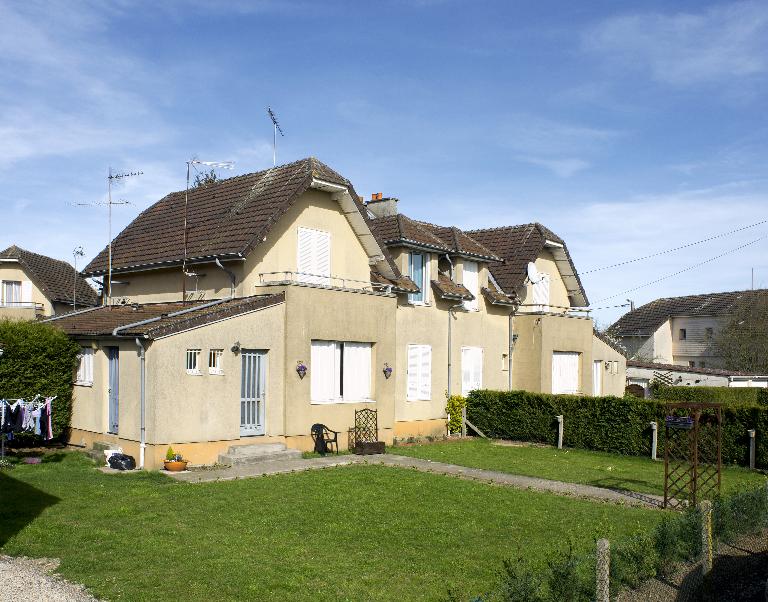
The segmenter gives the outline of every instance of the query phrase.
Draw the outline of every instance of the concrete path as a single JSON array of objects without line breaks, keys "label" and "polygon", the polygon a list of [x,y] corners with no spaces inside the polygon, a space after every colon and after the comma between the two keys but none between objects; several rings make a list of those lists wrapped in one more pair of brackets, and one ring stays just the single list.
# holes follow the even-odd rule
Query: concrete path
[{"label": "concrete path", "polygon": [[163,473],[180,481],[193,482],[207,482],[239,479],[356,464],[373,464],[413,469],[418,471],[452,476],[522,489],[527,489],[601,501],[620,503],[637,506],[660,508],[664,499],[660,496],[608,489],[587,485],[557,481],[461,466],[392,454],[363,456],[353,455],[329,455],[323,458],[267,461],[246,465],[187,471],[182,473]]}]

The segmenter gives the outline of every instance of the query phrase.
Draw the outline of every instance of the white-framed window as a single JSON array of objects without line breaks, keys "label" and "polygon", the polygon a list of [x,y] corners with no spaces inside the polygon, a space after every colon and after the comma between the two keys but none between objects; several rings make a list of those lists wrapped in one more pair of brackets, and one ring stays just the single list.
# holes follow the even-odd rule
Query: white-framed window
[{"label": "white-framed window", "polygon": [[7,305],[16,305],[22,303],[22,285],[21,281],[2,281],[2,302]]},{"label": "white-framed window", "polygon": [[575,394],[579,393],[580,352],[561,352],[555,351],[552,357],[552,394]]},{"label": "white-framed window", "polygon": [[429,302],[428,292],[430,279],[429,268],[430,255],[427,253],[415,252],[411,252],[408,257],[409,263],[409,277],[421,290],[417,293],[409,294],[409,302],[415,304],[424,304]]},{"label": "white-framed window", "polygon": [[611,362],[611,374],[615,375],[619,374],[619,361],[615,360]]},{"label": "white-framed window", "polygon": [[549,312],[550,292],[550,274],[539,272],[539,280],[532,285],[533,304],[536,306],[534,311]]},{"label": "white-framed window", "polygon": [[303,227],[298,227],[297,268],[297,281],[311,284],[330,285],[331,265],[330,242],[331,234],[327,232]]},{"label": "white-framed window", "polygon": [[470,262],[466,261],[463,264],[462,281],[463,286],[474,296],[474,299],[464,301],[464,309],[471,311],[477,311],[479,308],[479,283],[478,264],[475,262]]},{"label": "white-framed window", "polygon": [[216,375],[221,375],[224,373],[223,368],[223,349],[210,349],[208,357],[208,370],[209,374]]},{"label": "white-framed window", "polygon": [[93,386],[93,349],[89,347],[82,347],[79,356],[78,354],[79,362],[75,384],[81,386]]},{"label": "white-framed window", "polygon": [[461,354],[462,386],[462,396],[468,395],[470,391],[482,388],[483,376],[483,349],[479,347],[461,347]]},{"label": "white-framed window", "polygon": [[406,399],[410,401],[423,400],[431,400],[431,346],[425,345],[409,344],[407,347],[407,392]]},{"label": "white-framed window", "polygon": [[682,328],[680,329],[679,330],[679,340],[686,340],[687,338],[687,333],[686,329]]},{"label": "white-framed window", "polygon": [[365,342],[347,342],[320,340],[311,340],[311,360],[309,368],[311,380],[311,402],[316,403],[329,403],[371,401],[372,357],[372,344]]},{"label": "white-framed window", "polygon": [[200,367],[200,361],[201,349],[186,349],[186,370],[187,374],[193,375],[197,375],[201,374]]}]

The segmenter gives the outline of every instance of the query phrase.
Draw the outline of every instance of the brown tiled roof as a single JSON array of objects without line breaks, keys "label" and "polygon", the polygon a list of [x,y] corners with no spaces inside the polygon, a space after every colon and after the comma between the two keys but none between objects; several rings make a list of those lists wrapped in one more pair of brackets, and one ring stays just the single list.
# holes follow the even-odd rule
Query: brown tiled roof
[{"label": "brown tiled roof", "polygon": [[[550,230],[539,223],[521,225],[468,231],[467,234],[487,247],[503,259],[503,263],[490,265],[490,270],[494,278],[505,292],[509,293],[522,287],[526,281],[527,273],[526,269],[529,262],[534,262],[544,249],[547,241],[563,245],[565,265],[560,266],[569,295],[576,297],[577,304],[587,306],[589,301],[564,241]],[[572,275],[566,276],[569,271]]]},{"label": "brown tiled roof", "polygon": [[449,253],[452,249],[437,236],[431,232],[420,223],[402,214],[392,215],[393,216],[379,217],[371,220],[373,228],[384,243],[391,246],[401,244],[423,247]]},{"label": "brown tiled roof", "polygon": [[[204,302],[179,302],[105,306],[68,314],[63,316],[46,320],[73,337],[112,336],[117,329],[117,336],[138,336],[153,339],[169,335],[220,320],[282,303],[285,301],[284,293],[274,295],[264,295]],[[153,320],[145,325],[136,323]]]},{"label": "brown tiled roof", "polygon": [[661,371],[683,372],[688,373],[700,374],[726,377],[731,376],[766,376],[763,374],[756,374],[721,369],[692,367],[680,365],[664,364],[652,362],[645,362],[633,360],[627,360],[627,367],[650,369]]},{"label": "brown tiled roof", "polygon": [[446,275],[440,272],[437,279],[430,282],[442,299],[469,300],[475,299],[473,294],[462,285],[454,282]]},{"label": "brown tiled roof", "polygon": [[650,336],[654,331],[671,317],[676,316],[726,316],[730,314],[737,303],[750,302],[750,299],[768,298],[768,289],[753,290],[703,294],[679,297],[664,298],[653,301],[625,314],[610,327],[610,332],[616,336]]},{"label": "brown tiled roof", "polygon": [[30,278],[51,302],[72,303],[75,283],[77,281],[77,304],[84,306],[92,306],[98,304],[98,295],[94,290],[74,269],[69,263],[25,250],[14,245],[0,252],[0,259],[12,259],[17,261],[19,265]]},{"label": "brown tiled roof", "polygon": [[432,224],[425,222],[416,222],[423,228],[438,238],[450,249],[452,253],[483,259],[493,262],[498,262],[502,261],[500,257],[480,242],[454,226],[445,227]]},{"label": "brown tiled roof", "polygon": [[509,296],[499,290],[484,287],[480,290],[487,300],[493,305],[515,306],[519,304],[516,295]]},{"label": "brown tiled roof", "polygon": [[385,277],[378,272],[372,270],[371,275],[371,282],[374,283],[386,286],[393,286],[392,290],[395,292],[403,292],[410,293],[419,291],[419,287],[407,276],[401,276],[396,279],[390,279]]},{"label": "brown tiled roof", "polygon": [[[360,214],[370,227],[370,218],[348,180],[315,158],[308,158],[296,162],[255,173],[229,178],[213,184],[190,189],[188,193],[187,220],[187,259],[189,263],[246,256],[263,241],[269,231],[290,208],[298,197],[307,190],[315,179],[347,187]],[[112,247],[113,270],[117,272],[145,267],[180,264],[184,258],[184,222],[185,190],[168,195],[144,211],[114,239]],[[107,269],[108,250],[104,249],[89,264],[83,272],[89,275],[103,275]],[[380,243],[383,254],[393,272],[400,276],[384,245]]]}]

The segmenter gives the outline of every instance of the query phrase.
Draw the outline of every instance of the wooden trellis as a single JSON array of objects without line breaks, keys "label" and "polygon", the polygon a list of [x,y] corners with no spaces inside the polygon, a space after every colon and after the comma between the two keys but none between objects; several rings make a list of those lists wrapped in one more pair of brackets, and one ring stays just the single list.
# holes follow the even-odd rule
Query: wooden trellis
[{"label": "wooden trellis", "polygon": [[677,508],[689,507],[705,499],[710,499],[720,492],[721,478],[721,457],[722,411],[720,404],[711,403],[680,402],[667,404],[667,417],[665,421],[665,466],[664,507]]}]

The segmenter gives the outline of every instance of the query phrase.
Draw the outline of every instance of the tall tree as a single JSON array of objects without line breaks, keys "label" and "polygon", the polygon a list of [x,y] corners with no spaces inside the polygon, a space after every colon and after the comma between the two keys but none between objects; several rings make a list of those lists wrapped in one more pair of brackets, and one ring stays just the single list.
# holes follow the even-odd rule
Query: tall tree
[{"label": "tall tree", "polygon": [[768,374],[768,291],[760,291],[765,294],[746,294],[735,304],[733,312],[723,328],[715,335],[712,348],[715,354],[722,357],[725,369],[754,373]]}]

